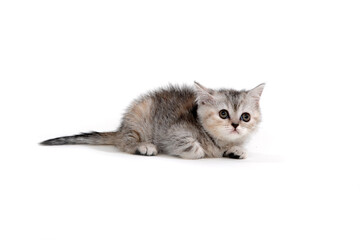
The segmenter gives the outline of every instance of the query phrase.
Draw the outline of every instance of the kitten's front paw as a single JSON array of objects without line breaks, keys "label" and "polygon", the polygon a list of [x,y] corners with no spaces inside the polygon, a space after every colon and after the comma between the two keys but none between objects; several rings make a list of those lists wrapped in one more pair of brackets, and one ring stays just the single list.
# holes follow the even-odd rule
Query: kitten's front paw
[{"label": "kitten's front paw", "polygon": [[136,151],[135,154],[143,155],[148,156],[154,156],[158,154],[158,153],[157,149],[155,145],[150,143],[143,143],[138,146]]},{"label": "kitten's front paw", "polygon": [[237,146],[234,146],[232,147],[228,150],[224,152],[223,157],[227,157],[237,159],[245,159],[247,157],[247,153],[242,148]]},{"label": "kitten's front paw", "polygon": [[178,155],[182,158],[189,159],[197,159],[204,158],[205,156],[205,152],[203,148],[201,147],[200,143],[196,141],[196,142],[192,143],[194,144],[190,146],[186,149],[180,154]]}]

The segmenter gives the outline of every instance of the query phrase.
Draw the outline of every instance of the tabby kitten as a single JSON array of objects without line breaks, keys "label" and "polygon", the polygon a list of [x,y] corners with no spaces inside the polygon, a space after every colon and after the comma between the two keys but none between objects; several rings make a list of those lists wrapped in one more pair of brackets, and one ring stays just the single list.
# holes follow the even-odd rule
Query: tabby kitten
[{"label": "tabby kitten", "polygon": [[244,143],[254,131],[261,120],[259,101],[265,84],[262,84],[249,91],[240,91],[229,89],[211,90],[195,82],[195,87],[181,87],[173,86],[155,91],[141,97],[133,102],[127,110],[123,118],[120,128],[113,132],[94,132],[56,138],[42,142],[43,145],[84,144],[101,145],[114,145],[124,152],[148,156],[152,156],[163,153],[189,159],[197,159],[207,157],[226,157],[242,159],[247,157],[243,147]]}]

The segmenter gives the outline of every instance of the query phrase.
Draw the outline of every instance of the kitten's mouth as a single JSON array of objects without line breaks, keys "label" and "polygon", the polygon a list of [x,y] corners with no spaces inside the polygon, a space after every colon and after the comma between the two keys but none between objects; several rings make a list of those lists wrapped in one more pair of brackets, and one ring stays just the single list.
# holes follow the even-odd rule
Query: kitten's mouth
[{"label": "kitten's mouth", "polygon": [[231,131],[231,134],[239,134],[239,132],[238,131],[234,129],[234,130]]}]

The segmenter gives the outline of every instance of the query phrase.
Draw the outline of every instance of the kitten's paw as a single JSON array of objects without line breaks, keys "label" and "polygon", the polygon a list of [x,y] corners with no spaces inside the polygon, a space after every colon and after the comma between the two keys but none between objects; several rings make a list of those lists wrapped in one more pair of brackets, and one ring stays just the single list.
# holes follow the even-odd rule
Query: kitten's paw
[{"label": "kitten's paw", "polygon": [[186,149],[182,150],[184,151],[179,154],[179,155],[181,158],[190,159],[199,159],[205,157],[205,152],[203,148],[201,147],[200,143],[196,141],[195,143]]},{"label": "kitten's paw", "polygon": [[243,159],[247,158],[247,153],[242,148],[237,146],[234,146],[232,147],[228,150],[224,152],[223,157],[227,157],[237,159]]},{"label": "kitten's paw", "polygon": [[136,151],[135,154],[137,154],[147,156],[154,156],[158,154],[158,153],[157,149],[155,145],[150,143],[143,143],[138,146]]}]

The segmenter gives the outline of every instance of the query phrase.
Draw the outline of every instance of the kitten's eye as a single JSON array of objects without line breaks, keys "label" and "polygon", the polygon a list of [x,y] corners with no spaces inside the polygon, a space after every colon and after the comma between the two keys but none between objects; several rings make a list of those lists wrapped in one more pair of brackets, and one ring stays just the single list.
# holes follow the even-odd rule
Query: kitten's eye
[{"label": "kitten's eye", "polygon": [[242,114],[240,119],[245,122],[249,122],[251,118],[250,114],[246,112]]},{"label": "kitten's eye", "polygon": [[229,114],[227,110],[223,109],[224,110],[220,110],[219,115],[222,119],[224,119],[229,118]]}]

